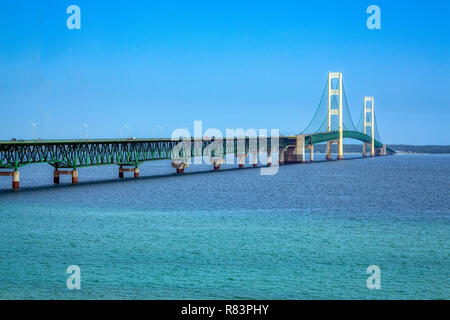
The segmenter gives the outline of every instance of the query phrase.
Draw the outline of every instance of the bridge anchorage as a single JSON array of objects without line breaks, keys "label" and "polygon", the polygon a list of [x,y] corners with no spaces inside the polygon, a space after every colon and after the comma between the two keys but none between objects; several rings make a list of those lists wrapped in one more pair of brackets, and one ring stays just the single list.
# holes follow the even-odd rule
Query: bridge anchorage
[{"label": "bridge anchorage", "polygon": [[[19,169],[27,164],[46,163],[54,167],[53,182],[59,184],[61,175],[71,175],[73,184],[78,184],[78,169],[84,167],[107,165],[118,165],[118,178],[124,178],[124,172],[133,172],[135,178],[139,178],[139,165],[146,161],[165,160],[172,160],[172,167],[181,175],[194,158],[208,156],[214,171],[220,170],[221,165],[225,162],[225,155],[233,154],[240,169],[244,168],[246,160],[252,154],[252,166],[257,167],[262,164],[269,168],[272,164],[272,154],[278,153],[278,164],[299,163],[307,163],[306,155],[309,151],[309,161],[314,162],[314,145],[326,143],[326,160],[332,160],[332,144],[338,144],[337,160],[344,159],[343,138],[351,138],[363,142],[362,154],[365,158],[370,145],[370,156],[379,156],[395,153],[382,143],[379,137],[375,113],[373,97],[365,97],[362,111],[357,127],[353,123],[349,110],[343,84],[342,72],[330,72],[320,102],[312,119],[304,131],[295,136],[250,137],[218,138],[142,139],[56,140],[0,141],[0,169],[13,171],[0,171],[0,176],[12,176],[12,190],[19,190]],[[260,154],[266,154],[267,161],[261,161]]]}]

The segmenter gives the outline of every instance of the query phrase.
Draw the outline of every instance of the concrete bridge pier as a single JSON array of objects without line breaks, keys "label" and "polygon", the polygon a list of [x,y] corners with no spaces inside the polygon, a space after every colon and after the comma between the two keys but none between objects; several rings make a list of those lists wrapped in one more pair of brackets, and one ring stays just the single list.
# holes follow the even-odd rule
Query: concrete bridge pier
[{"label": "concrete bridge pier", "polygon": [[72,184],[78,184],[78,170],[74,169],[72,172]]},{"label": "concrete bridge pier", "polygon": [[252,153],[253,155],[253,167],[258,167],[258,152],[254,152]]},{"label": "concrete bridge pier", "polygon": [[176,173],[179,174],[180,174],[184,173],[184,169],[189,167],[189,162],[179,161],[172,161],[172,167],[176,169]]},{"label": "concrete bridge pier", "polygon": [[11,176],[12,178],[12,189],[15,190],[19,190],[19,179],[20,175],[18,170],[14,170],[16,171],[8,172],[0,172],[0,176]]},{"label": "concrete bridge pier", "polygon": [[279,163],[280,165],[284,165],[285,163],[285,155],[287,151],[288,148],[280,148],[279,151]]},{"label": "concrete bridge pier", "polygon": [[71,175],[72,177],[72,184],[78,184],[78,172],[76,169],[72,170],[61,170],[55,169],[54,172],[53,180],[54,184],[59,184],[60,182],[60,176],[63,175]]},{"label": "concrete bridge pier", "polygon": [[222,157],[218,158],[220,157],[211,157],[210,159],[210,163],[214,165],[214,171],[220,170],[220,165],[224,163],[224,159]]},{"label": "concrete bridge pier", "polygon": [[18,170],[14,170],[16,171],[13,171],[12,176],[12,186],[13,190],[19,190],[19,182],[20,178],[19,180],[20,175]]},{"label": "concrete bridge pier", "polygon": [[310,162],[314,162],[314,145],[310,144],[312,145],[307,146],[308,151],[309,149],[310,155]]},{"label": "concrete bridge pier", "polygon": [[54,171],[54,175],[53,180],[54,184],[59,184],[60,182],[60,173],[58,169],[55,169]]},{"label": "concrete bridge pier", "polygon": [[[338,146],[338,150],[342,149],[341,148],[339,139],[334,141],[329,141],[327,142],[326,153],[326,160],[330,161],[331,159],[332,161],[332,146],[333,144],[337,144]],[[339,153],[338,151],[338,155],[337,160],[342,160],[344,159],[343,154],[344,153],[340,154]]]},{"label": "concrete bridge pier", "polygon": [[387,154],[387,148],[386,144],[383,144],[381,148],[377,148],[375,149],[375,153],[374,157],[375,155],[378,156],[386,156]]},{"label": "concrete bridge pier", "polygon": [[328,141],[327,143],[326,150],[326,160],[330,161],[331,159],[332,161],[331,148],[333,143],[332,141]]},{"label": "concrete bridge pier", "polygon": [[119,178],[124,178],[124,172],[133,172],[135,178],[139,178],[139,168],[137,166],[134,168],[123,168],[122,164],[119,168],[119,175],[118,173]]},{"label": "concrete bridge pier", "polygon": [[[366,150],[370,150],[372,149],[371,147],[371,143],[365,142],[363,144],[363,157],[367,157],[368,155],[367,156],[368,151]],[[372,151],[370,151],[370,156],[373,157],[375,156],[375,151],[373,154]]]},{"label": "concrete bridge pier", "polygon": [[244,168],[245,166],[245,159],[246,159],[248,155],[244,154],[237,154],[236,157],[238,158],[238,162],[239,168]]},{"label": "concrete bridge pier", "polygon": [[305,137],[304,135],[300,135],[296,137],[295,145],[291,146],[293,145],[287,147],[284,152],[284,163],[305,163]]}]

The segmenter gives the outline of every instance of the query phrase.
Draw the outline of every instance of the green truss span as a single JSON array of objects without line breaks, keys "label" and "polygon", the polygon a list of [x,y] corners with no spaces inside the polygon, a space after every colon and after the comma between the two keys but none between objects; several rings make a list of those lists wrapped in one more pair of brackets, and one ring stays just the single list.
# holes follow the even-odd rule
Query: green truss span
[{"label": "green truss span", "polygon": [[[310,145],[311,144],[316,144],[339,139],[339,131],[334,131],[332,132],[320,133],[308,135],[306,137],[306,144]],[[371,143],[372,141],[371,136],[365,134],[357,131],[343,131],[343,138],[350,138],[364,142]],[[374,140],[374,144],[375,148],[381,148],[383,144],[377,140]]]},{"label": "green truss span", "polygon": [[[57,168],[74,168],[115,164],[129,166],[138,166],[141,162],[172,159],[172,151],[182,140],[164,139],[126,139],[114,140],[110,139],[94,140],[48,140],[26,141],[6,141],[0,142],[0,168],[16,169],[25,165],[39,163],[47,163]],[[183,150],[190,150],[190,157],[203,156],[206,150],[209,146],[209,154],[213,157],[217,155],[235,153],[237,149],[242,152],[271,151],[271,139],[247,138],[224,139],[220,140],[216,139],[187,139],[191,147],[180,150],[179,156],[183,157]],[[217,147],[211,146],[214,141]]]}]

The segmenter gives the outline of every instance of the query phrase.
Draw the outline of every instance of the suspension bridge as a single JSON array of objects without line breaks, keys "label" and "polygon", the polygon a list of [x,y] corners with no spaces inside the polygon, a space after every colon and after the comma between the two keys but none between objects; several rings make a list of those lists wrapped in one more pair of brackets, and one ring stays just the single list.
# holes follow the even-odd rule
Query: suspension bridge
[{"label": "suspension bridge", "polygon": [[[171,138],[148,139],[54,140],[0,141],[0,176],[12,176],[12,190],[19,190],[19,169],[26,165],[46,163],[54,167],[53,182],[59,184],[61,175],[71,175],[73,185],[78,183],[78,168],[105,165],[118,165],[118,178],[123,178],[125,172],[132,172],[135,178],[139,178],[139,165],[147,161],[164,160],[172,160],[172,167],[179,173],[183,173],[195,157],[207,157],[215,170],[219,170],[221,165],[225,162],[225,154],[235,154],[239,168],[243,168],[248,157],[252,154],[254,168],[260,165],[272,166],[272,153],[278,153],[278,164],[307,162],[307,153],[309,153],[309,161],[314,162],[314,145],[326,142],[326,160],[332,160],[332,144],[338,144],[337,160],[344,159],[343,139],[348,138],[362,141],[362,156],[381,156],[396,153],[381,142],[376,121],[374,97],[365,97],[358,123],[354,124],[349,109],[343,83],[342,72],[329,72],[322,96],[313,118],[303,132],[292,136],[213,138]],[[258,162],[258,155],[266,153],[265,163]]]}]

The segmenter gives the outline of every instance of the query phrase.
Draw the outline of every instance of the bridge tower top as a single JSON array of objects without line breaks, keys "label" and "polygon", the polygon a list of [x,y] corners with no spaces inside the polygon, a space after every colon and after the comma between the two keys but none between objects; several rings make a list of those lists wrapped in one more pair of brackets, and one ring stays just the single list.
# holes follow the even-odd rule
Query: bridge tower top
[{"label": "bridge tower top", "polygon": [[[364,97],[363,116],[363,132],[368,135],[367,128],[368,127],[372,128],[371,129],[370,133],[372,141],[371,144],[371,151],[372,157],[375,153],[374,146],[375,133],[374,114],[374,97],[366,97],[368,96]],[[370,114],[370,120],[369,122],[366,115]],[[370,107],[367,106],[370,101]]]},{"label": "bridge tower top", "polygon": [[[338,146],[339,144],[338,158],[343,158],[343,93],[342,76],[342,72],[329,72],[328,79],[328,115],[327,130],[328,132],[332,131],[331,122],[331,118],[333,115],[337,115],[339,120],[339,141]],[[339,98],[338,108],[332,108],[332,96],[338,96]],[[338,88],[333,88],[332,79],[338,79]]]}]

